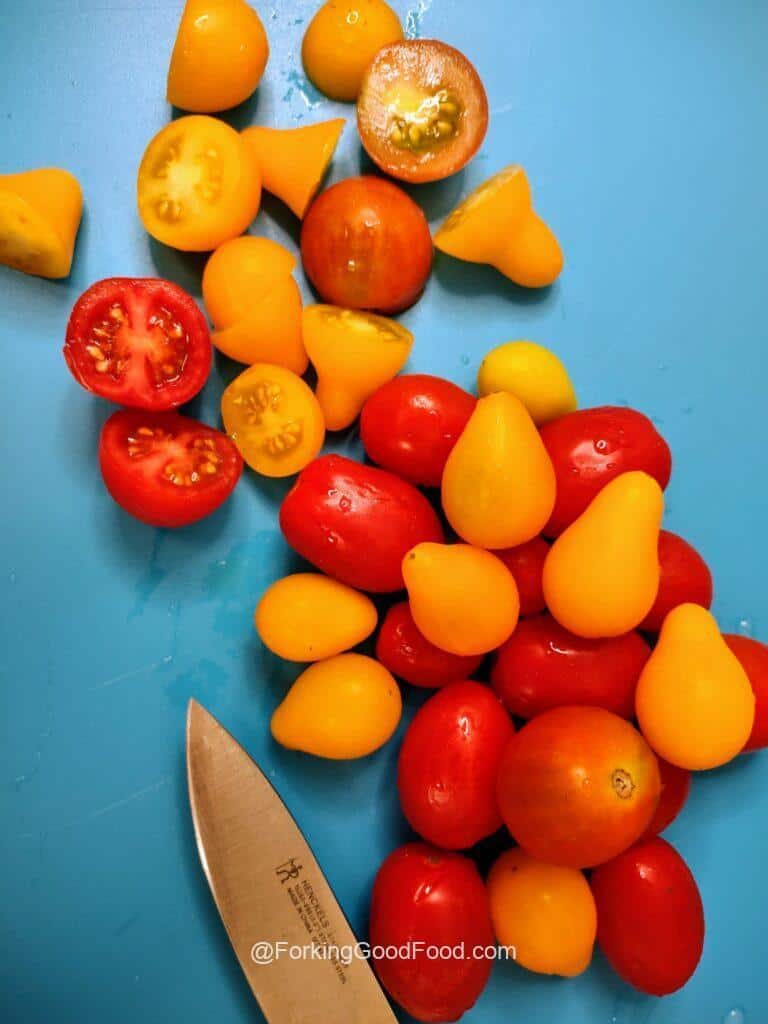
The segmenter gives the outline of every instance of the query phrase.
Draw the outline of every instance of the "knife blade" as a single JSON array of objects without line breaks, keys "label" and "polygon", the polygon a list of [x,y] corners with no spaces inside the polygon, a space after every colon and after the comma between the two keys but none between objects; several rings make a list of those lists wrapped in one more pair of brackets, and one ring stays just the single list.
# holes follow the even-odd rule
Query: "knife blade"
[{"label": "knife blade", "polygon": [[[222,920],[240,965],[269,1024],[397,1024],[396,1018],[366,959],[347,954],[356,944],[355,936],[308,844],[285,805],[253,760],[218,721],[196,701],[190,700],[187,721],[187,774],[192,817],[201,863]],[[301,958],[294,959],[290,948],[306,951]]]}]

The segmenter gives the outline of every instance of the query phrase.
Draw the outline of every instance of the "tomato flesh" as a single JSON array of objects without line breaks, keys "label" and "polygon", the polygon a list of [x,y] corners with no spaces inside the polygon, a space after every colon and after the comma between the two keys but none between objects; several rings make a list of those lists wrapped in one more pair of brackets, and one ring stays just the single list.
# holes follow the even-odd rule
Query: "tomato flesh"
[{"label": "tomato flesh", "polygon": [[221,432],[178,413],[122,410],[113,414],[105,423],[100,437],[99,458],[103,478],[110,495],[126,511],[139,520],[158,527],[176,527],[190,524],[210,514],[228,498],[240,478],[243,461],[233,442]]},{"label": "tomato flesh", "polygon": [[174,408],[188,401],[201,390],[210,372],[212,352],[209,330],[202,313],[192,298],[175,284],[159,279],[112,278],[100,281],[90,287],[77,301],[70,316],[64,348],[65,359],[75,379],[87,390],[126,407],[157,411]]},{"label": "tomato flesh", "polygon": [[488,105],[485,90],[475,68],[461,52],[437,40],[410,39],[396,42],[382,48],[370,64],[363,81],[357,107],[358,125],[363,145],[373,161],[386,173],[408,182],[424,182],[442,179],[460,170],[473,156],[483,141],[488,125]]}]

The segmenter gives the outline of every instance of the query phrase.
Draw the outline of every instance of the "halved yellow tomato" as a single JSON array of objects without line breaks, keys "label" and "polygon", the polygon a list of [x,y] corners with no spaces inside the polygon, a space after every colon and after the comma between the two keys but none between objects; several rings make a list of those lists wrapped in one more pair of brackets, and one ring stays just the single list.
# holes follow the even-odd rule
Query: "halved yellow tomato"
[{"label": "halved yellow tomato", "polygon": [[224,122],[211,117],[193,115],[171,122],[154,137],[146,149],[139,168],[137,188],[139,214],[146,229],[155,239],[174,248],[186,251],[208,251],[243,233],[255,217],[260,205],[261,183],[259,170],[238,133]]},{"label": "halved yellow tomato", "polygon": [[325,434],[325,427],[321,408],[313,392],[299,376],[284,367],[258,362],[243,372],[227,387],[222,396],[222,416],[225,428],[249,466],[257,472],[268,477],[284,477],[299,472],[319,453]]},{"label": "halved yellow tomato", "polygon": [[82,213],[82,194],[79,183],[69,172],[58,168],[45,168],[0,176],[0,263],[22,272],[52,279],[65,278],[70,272],[76,237]]}]

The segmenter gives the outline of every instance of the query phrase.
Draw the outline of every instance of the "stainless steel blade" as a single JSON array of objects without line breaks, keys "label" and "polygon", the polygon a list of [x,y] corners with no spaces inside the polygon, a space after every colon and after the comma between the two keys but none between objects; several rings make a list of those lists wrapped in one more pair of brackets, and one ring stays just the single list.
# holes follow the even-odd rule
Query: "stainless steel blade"
[{"label": "stainless steel blade", "polygon": [[[226,730],[198,702],[190,701],[187,724],[187,765],[190,802],[201,863],[234,951],[268,1022],[278,1024],[398,1024],[386,998],[366,960],[345,954],[355,946],[356,938],[298,826],[260,769]],[[306,948],[308,955],[293,960],[289,947]],[[271,962],[256,962],[267,960],[265,942],[273,950]],[[280,942],[286,947],[280,955],[274,955]]]}]

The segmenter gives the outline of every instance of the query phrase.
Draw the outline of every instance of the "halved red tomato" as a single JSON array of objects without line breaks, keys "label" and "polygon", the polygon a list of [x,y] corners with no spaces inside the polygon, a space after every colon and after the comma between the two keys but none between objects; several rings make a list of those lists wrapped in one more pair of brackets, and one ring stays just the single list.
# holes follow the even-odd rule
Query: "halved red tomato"
[{"label": "halved red tomato", "polygon": [[87,390],[123,406],[148,410],[164,410],[174,408],[188,401],[201,390],[211,372],[212,350],[209,330],[203,314],[193,299],[177,285],[161,279],[110,278],[97,282],[85,291],[76,302],[68,324],[64,348],[65,359],[75,379]]},{"label": "halved red tomato", "polygon": [[437,40],[409,39],[396,42],[382,48],[370,64],[362,82],[357,105],[358,127],[363,145],[371,158],[384,172],[405,181],[420,182],[440,180],[458,171],[472,158],[484,139],[488,122],[488,104],[484,87],[473,65],[461,52]]},{"label": "halved red tomato", "polygon": [[243,461],[233,442],[221,432],[195,420],[173,412],[149,412],[122,410],[113,414],[105,423],[100,437],[99,460],[104,482],[111,496],[123,509],[141,521],[157,527],[176,527],[190,524],[212,513],[230,496],[242,473]]}]

